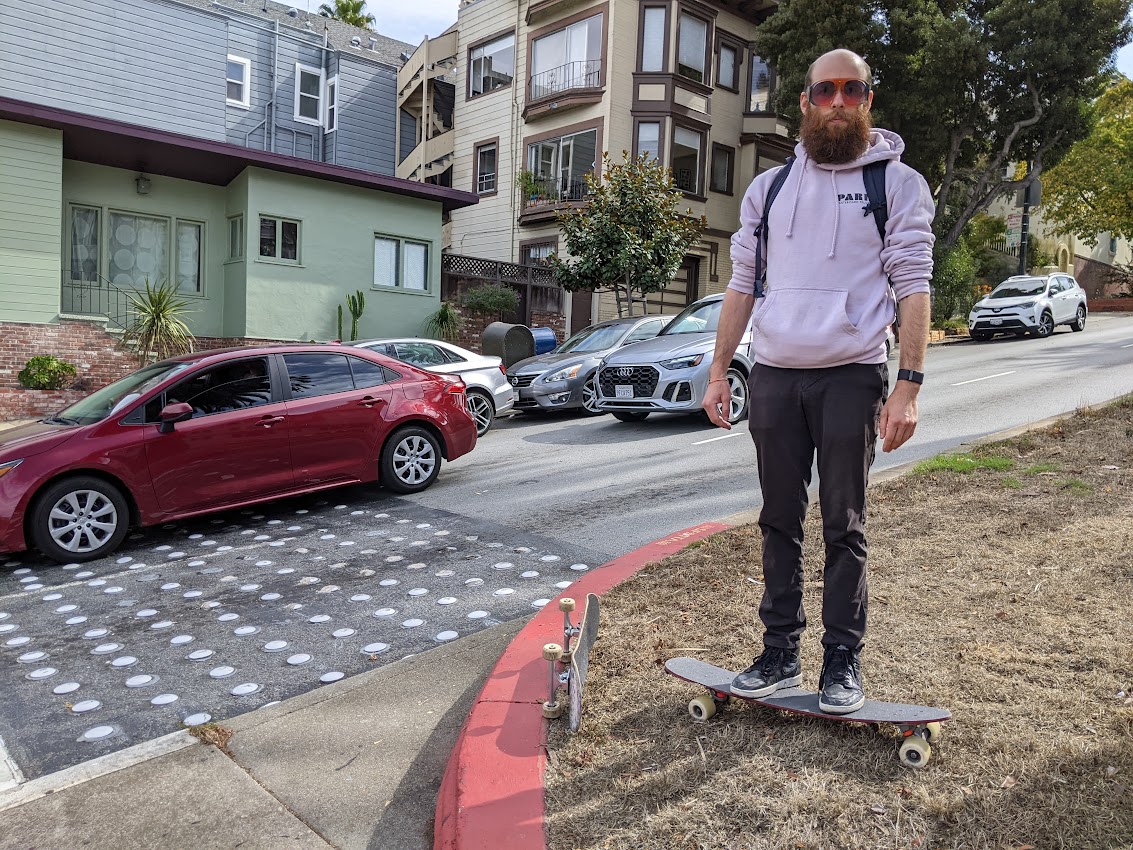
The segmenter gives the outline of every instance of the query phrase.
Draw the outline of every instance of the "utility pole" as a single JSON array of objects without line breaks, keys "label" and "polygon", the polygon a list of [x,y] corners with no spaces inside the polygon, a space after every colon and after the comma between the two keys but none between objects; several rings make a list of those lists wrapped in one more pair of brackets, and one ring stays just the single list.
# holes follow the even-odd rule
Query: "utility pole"
[{"label": "utility pole", "polygon": [[1027,259],[1029,239],[1029,215],[1031,196],[1031,189],[1032,183],[1029,181],[1032,165],[1028,160],[1026,179],[1023,194],[1022,214],[1018,274],[1023,275],[1027,274]]}]

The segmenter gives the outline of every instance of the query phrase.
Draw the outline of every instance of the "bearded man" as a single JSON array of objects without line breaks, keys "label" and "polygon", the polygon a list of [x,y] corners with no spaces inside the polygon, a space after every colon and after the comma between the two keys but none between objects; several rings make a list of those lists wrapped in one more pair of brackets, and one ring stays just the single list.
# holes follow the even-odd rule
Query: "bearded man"
[{"label": "bearded man", "polygon": [[[765,591],[758,611],[764,625],[763,652],[730,684],[734,694],[756,698],[802,683],[799,643],[807,621],[803,608],[803,530],[812,466],[817,455],[825,557],[822,611],[824,660],[818,683],[820,709],[835,714],[853,713],[865,703],[859,658],[866,631],[867,594],[866,488],[879,434],[888,453],[914,435],[929,321],[934,204],[924,177],[899,161],[905,143],[893,132],[872,128],[869,111],[874,97],[871,70],[862,57],[842,48],[822,55],[809,68],[800,101],[803,117],[795,158],[764,223],[767,195],[780,169],[758,175],[741,202],[740,228],[730,241],[733,272],[723,303],[704,407],[711,421],[727,430],[727,368],[747,326],[752,330],[749,429],[754,441],[763,503],[759,518]],[[868,204],[863,168],[883,160],[888,218],[883,240]],[[897,312],[901,328],[900,369],[890,393],[885,338]]]}]

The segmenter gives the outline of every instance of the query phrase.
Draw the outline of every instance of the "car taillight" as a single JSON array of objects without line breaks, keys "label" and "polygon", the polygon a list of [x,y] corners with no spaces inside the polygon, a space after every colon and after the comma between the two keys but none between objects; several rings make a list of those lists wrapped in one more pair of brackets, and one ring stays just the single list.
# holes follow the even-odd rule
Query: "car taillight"
[{"label": "car taillight", "polygon": [[450,382],[445,389],[445,393],[455,396],[455,400],[463,409],[467,409],[465,396],[466,386],[462,378],[458,376],[450,375],[442,375],[442,377]]},{"label": "car taillight", "polygon": [[507,375],[507,370],[505,366],[501,363],[499,366],[499,368],[502,374],[506,377]]}]

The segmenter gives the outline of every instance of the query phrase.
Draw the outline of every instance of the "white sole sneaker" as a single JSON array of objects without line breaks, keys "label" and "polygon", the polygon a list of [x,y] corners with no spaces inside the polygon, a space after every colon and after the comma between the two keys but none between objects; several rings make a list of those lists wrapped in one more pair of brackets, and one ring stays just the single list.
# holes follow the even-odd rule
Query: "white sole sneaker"
[{"label": "white sole sneaker", "polygon": [[730,686],[730,690],[733,695],[749,698],[758,698],[767,696],[779,690],[799,686],[802,681],[801,673],[800,675],[789,677],[766,687],[753,690],[747,690],[739,688],[733,682]]}]

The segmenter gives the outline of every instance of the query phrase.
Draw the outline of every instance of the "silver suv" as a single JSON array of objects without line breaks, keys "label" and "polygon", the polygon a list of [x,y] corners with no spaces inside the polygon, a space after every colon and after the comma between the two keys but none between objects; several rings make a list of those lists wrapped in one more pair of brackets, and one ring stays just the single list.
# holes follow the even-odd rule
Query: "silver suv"
[{"label": "silver suv", "polygon": [[[700,299],[684,309],[653,339],[628,345],[607,354],[599,368],[597,407],[626,422],[642,421],[654,412],[699,413],[707,387],[709,368],[712,362],[723,294],[716,294]],[[747,413],[748,403],[747,380],[752,365],[747,355],[750,336],[746,331],[727,372],[731,395],[728,417],[730,422],[737,422]]]},{"label": "silver suv", "polygon": [[1039,338],[1050,337],[1057,325],[1069,325],[1073,332],[1084,330],[1087,314],[1086,294],[1071,275],[1062,272],[1043,276],[1021,275],[1009,277],[974,305],[968,319],[971,339],[978,341],[988,340],[997,333],[1010,333],[1021,336],[1027,333]]}]

